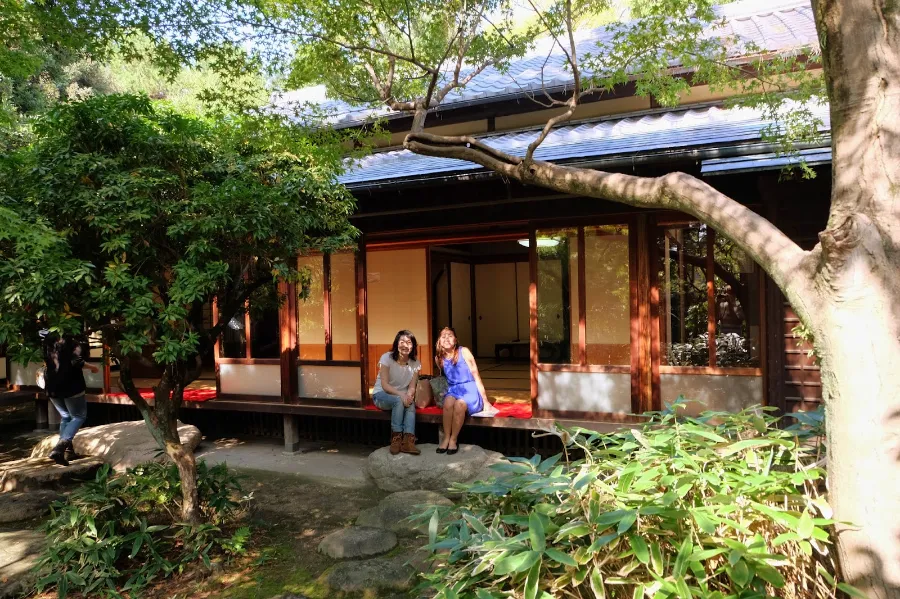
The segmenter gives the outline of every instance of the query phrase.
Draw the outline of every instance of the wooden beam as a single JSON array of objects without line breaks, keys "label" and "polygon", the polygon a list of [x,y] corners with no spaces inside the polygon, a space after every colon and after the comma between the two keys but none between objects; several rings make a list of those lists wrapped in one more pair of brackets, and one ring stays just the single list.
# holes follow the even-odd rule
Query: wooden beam
[{"label": "wooden beam", "polygon": [[471,315],[470,319],[472,346],[471,350],[473,355],[477,354],[478,340],[478,328],[477,324],[478,320],[477,313],[476,286],[476,267],[474,263],[470,263],[470,288],[471,310]]},{"label": "wooden beam", "polygon": [[[529,233],[529,273],[530,277],[529,292],[529,323],[530,389],[532,408],[533,412],[539,409],[538,400],[538,367],[539,357],[538,334],[538,292],[537,287],[538,277],[536,228],[532,227]],[[474,272],[473,274],[473,290],[474,288]]]},{"label": "wooden beam", "polygon": [[245,358],[251,359],[253,355],[252,352],[251,329],[250,308],[249,299],[245,304],[244,326],[245,342]]},{"label": "wooden beam", "polygon": [[[434,312],[431,278],[432,274],[431,267],[431,251],[430,246],[425,248],[426,290],[426,316],[427,336],[429,348],[433,338],[433,328]],[[433,374],[434,371],[433,360],[429,360],[428,364],[422,364],[422,374]]]},{"label": "wooden beam", "polygon": [[579,364],[583,365],[587,365],[586,346],[586,338],[587,334],[586,325],[586,316],[587,312],[586,299],[586,248],[585,231],[584,227],[577,227],[577,245],[578,267],[577,278],[579,307],[578,320],[578,330],[579,334],[578,345],[578,355],[577,359]]},{"label": "wooden beam", "polygon": [[714,230],[707,226],[706,247],[707,254],[706,259],[706,277],[708,312],[708,331],[709,367],[716,367],[716,310],[715,299],[716,295],[715,290],[715,238],[716,234]]},{"label": "wooden beam", "polygon": [[638,331],[639,365],[639,414],[651,410],[653,393],[652,385],[651,342],[650,287],[650,241],[648,215],[636,215],[635,220],[635,225],[637,245],[637,266],[638,314],[639,326]]},{"label": "wooden beam", "polygon": [[[217,396],[221,394],[221,381],[220,376],[219,361],[221,357],[222,347],[222,335],[220,334],[215,341],[213,354],[214,360],[214,366],[216,386],[216,392]],[[212,301],[212,324],[215,325],[219,320],[220,316],[217,297],[214,297]]]},{"label": "wooden beam", "polygon": [[[661,346],[660,306],[661,300],[659,275],[660,255],[657,241],[663,230],[654,226],[649,227],[649,253],[650,267],[649,271],[650,333],[650,366],[651,388],[650,409],[657,410],[662,409],[660,380]],[[670,256],[666,256],[667,261]]]},{"label": "wooden beam", "polygon": [[365,236],[360,234],[355,261],[357,318],[358,339],[361,392],[361,403],[364,407],[372,402],[368,390],[368,339],[367,316],[367,300],[366,287],[367,281]]},{"label": "wooden beam", "polygon": [[331,255],[326,253],[323,257],[323,314],[325,338],[325,358],[328,362],[333,359],[333,344],[331,298]]},{"label": "wooden beam", "polygon": [[285,295],[285,299],[279,309],[280,351],[281,383],[281,401],[286,402],[297,393],[297,360],[298,356],[297,335],[297,289],[295,283],[279,283],[279,294]]}]

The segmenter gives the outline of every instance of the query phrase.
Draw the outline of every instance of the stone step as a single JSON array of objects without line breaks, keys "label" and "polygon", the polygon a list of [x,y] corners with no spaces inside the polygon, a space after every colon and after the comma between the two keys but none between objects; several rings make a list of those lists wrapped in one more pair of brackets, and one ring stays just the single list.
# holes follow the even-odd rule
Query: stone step
[{"label": "stone step", "polygon": [[102,460],[92,457],[84,457],[77,460],[71,461],[69,466],[58,465],[48,458],[26,458],[0,464],[0,493],[17,492],[38,489],[61,489],[77,483],[92,479],[97,471],[103,464]]}]

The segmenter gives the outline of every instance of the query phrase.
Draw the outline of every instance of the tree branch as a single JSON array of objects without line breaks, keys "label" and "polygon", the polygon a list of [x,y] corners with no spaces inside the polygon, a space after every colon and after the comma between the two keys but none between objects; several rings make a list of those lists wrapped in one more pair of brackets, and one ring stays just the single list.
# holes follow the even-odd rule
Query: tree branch
[{"label": "tree branch", "polygon": [[511,179],[573,195],[613,201],[637,207],[679,211],[692,215],[731,239],[763,268],[791,299],[810,290],[812,279],[802,263],[808,254],[769,221],[695,177],[677,172],[654,178],[562,166],[542,161],[527,162],[494,149],[470,137],[448,137],[418,133],[407,135],[404,146],[417,154],[469,161],[483,166]]}]

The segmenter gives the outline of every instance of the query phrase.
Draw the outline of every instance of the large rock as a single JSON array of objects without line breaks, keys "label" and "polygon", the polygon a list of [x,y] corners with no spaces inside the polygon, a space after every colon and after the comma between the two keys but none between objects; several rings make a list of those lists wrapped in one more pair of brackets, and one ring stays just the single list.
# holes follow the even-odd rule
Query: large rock
[{"label": "large rock", "polygon": [[[146,463],[166,460],[165,455],[160,455],[160,449],[143,420],[138,420],[84,428],[79,430],[74,440],[75,451],[80,454],[97,457],[118,471],[122,471]],[[193,452],[202,439],[201,431],[196,427],[178,422],[178,431],[181,442],[187,450]],[[42,440],[32,451],[32,458],[48,456],[58,441],[58,435],[53,435]]]},{"label": "large rock", "polygon": [[376,593],[386,591],[408,591],[412,586],[416,570],[408,564],[409,558],[405,556],[375,558],[367,560],[342,562],[335,565],[325,576],[325,583],[334,591],[346,593]]},{"label": "large rock", "polygon": [[58,489],[93,478],[96,472],[104,463],[98,459],[89,457],[72,461],[68,466],[59,465],[46,458],[35,458],[31,457],[0,464],[0,493],[20,492],[38,489]]},{"label": "large rock", "polygon": [[434,453],[438,445],[432,444],[418,445],[422,452],[419,456],[401,453],[396,455],[391,455],[388,447],[383,447],[370,454],[367,463],[367,474],[379,488],[388,491],[415,490],[429,490],[445,493],[453,483],[468,483],[494,477],[496,473],[488,468],[493,464],[505,461],[505,457],[500,453],[486,450],[474,445],[460,445],[458,454],[452,455]]},{"label": "large rock", "polygon": [[452,506],[453,502],[442,495],[433,491],[423,490],[413,490],[393,493],[385,498],[375,506],[362,511],[357,520],[356,525],[361,526],[374,527],[389,530],[400,535],[414,535],[427,529],[427,522],[416,525],[408,518],[421,514],[430,506]]},{"label": "large rock", "polygon": [[20,492],[0,493],[0,524],[28,520],[39,517],[47,513],[52,502],[64,498],[61,493],[51,490],[34,490],[32,491]]},{"label": "large rock", "polygon": [[318,551],[336,559],[347,559],[361,557],[367,557],[384,553],[394,548],[397,544],[397,536],[392,532],[377,528],[354,526],[333,532],[325,537],[318,547]]},{"label": "large rock", "polygon": [[9,530],[0,532],[0,599],[20,596],[24,593],[33,592],[34,584],[37,578],[37,574],[34,570],[41,552],[45,545],[45,536],[41,533],[30,530]]}]

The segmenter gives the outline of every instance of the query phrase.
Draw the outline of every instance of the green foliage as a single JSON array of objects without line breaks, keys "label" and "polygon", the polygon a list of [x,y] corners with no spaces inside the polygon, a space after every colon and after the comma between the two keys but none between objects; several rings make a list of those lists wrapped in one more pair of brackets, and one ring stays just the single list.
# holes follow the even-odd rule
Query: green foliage
[{"label": "green foliage", "polygon": [[837,594],[830,548],[832,525],[830,509],[822,496],[825,472],[821,466],[823,423],[821,415],[809,415],[788,429],[776,428],[776,419],[756,408],[739,413],[706,413],[696,418],[678,416],[672,411],[650,414],[650,420],[640,427],[605,435],[588,431],[558,431],[567,446],[564,453],[544,460],[515,458],[495,467],[497,479],[468,486],[464,502],[448,511],[425,514],[431,518],[429,549],[436,551],[437,569],[424,578],[440,598],[561,597],[694,598],[833,597]]},{"label": "green foliage", "polygon": [[198,489],[205,523],[200,525],[171,524],[173,517],[180,512],[181,486],[176,466],[154,463],[137,467],[115,477],[107,465],[99,471],[94,481],[84,485],[72,493],[67,501],[53,505],[50,519],[41,528],[47,535],[47,547],[39,563],[40,577],[38,591],[56,587],[61,598],[76,591],[88,596],[121,597],[134,596],[149,583],[182,571],[189,565],[201,562],[208,568],[212,559],[244,554],[250,538],[250,529],[240,523],[250,497],[244,497],[238,479],[223,463],[209,468],[202,460],[198,465]]},{"label": "green foliage", "polygon": [[158,364],[187,362],[215,337],[190,318],[192,308],[218,297],[226,321],[244,306],[245,299],[280,281],[303,283],[307,276],[297,269],[296,255],[315,250],[333,250],[350,245],[355,231],[347,222],[355,201],[334,179],[341,168],[340,151],[300,131],[287,131],[275,117],[263,116],[216,121],[184,116],[140,96],[111,95],[57,107],[35,123],[35,142],[0,155],[0,343],[9,343],[12,355],[23,360],[34,351],[36,327],[62,332],[99,331],[120,360],[152,344]]}]

